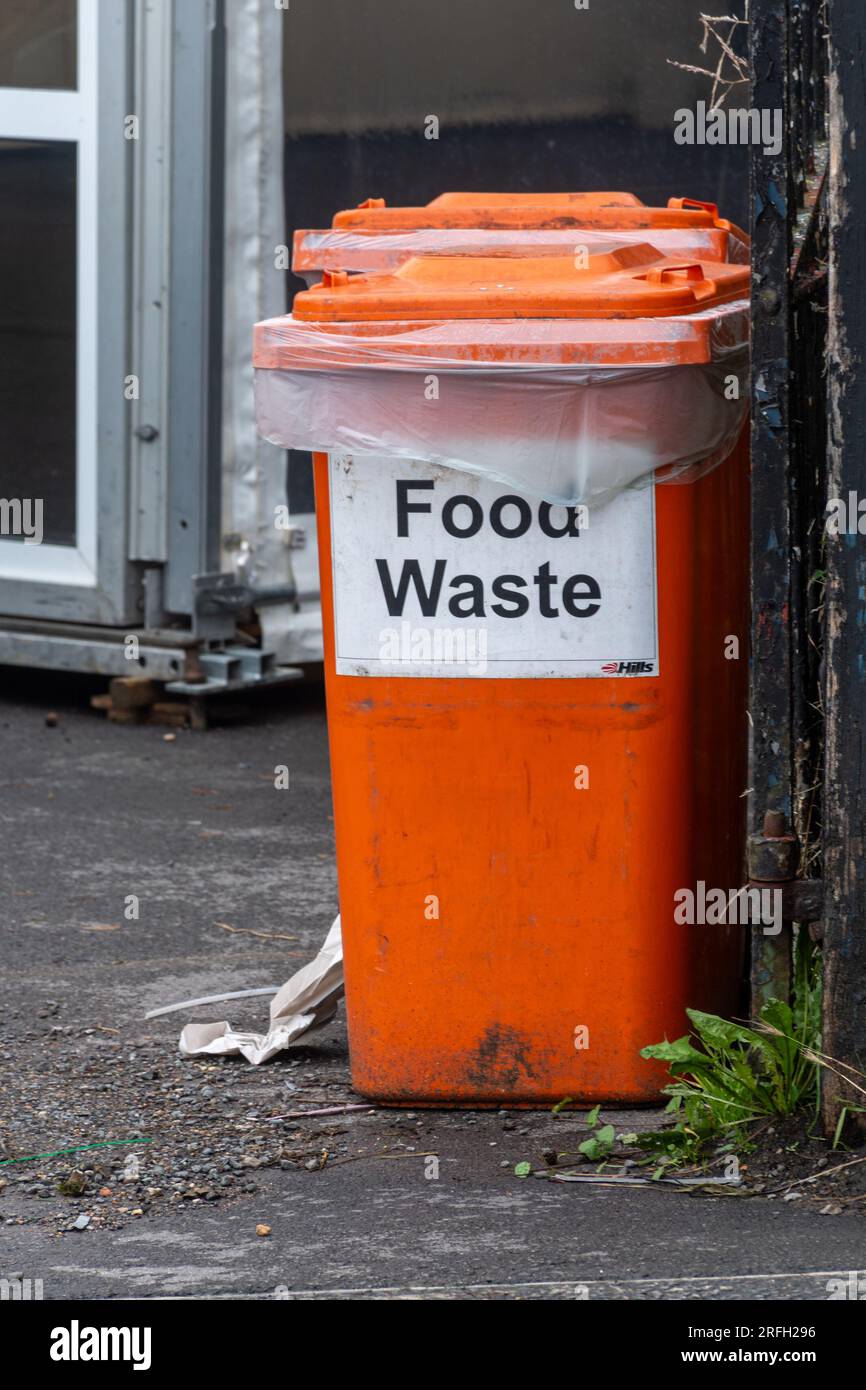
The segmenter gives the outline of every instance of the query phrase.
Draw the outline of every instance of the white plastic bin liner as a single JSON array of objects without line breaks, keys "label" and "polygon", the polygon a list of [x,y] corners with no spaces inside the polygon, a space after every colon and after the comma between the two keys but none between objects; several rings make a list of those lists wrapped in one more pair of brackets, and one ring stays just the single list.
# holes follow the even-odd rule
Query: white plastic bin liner
[{"label": "white plastic bin liner", "polygon": [[[345,268],[358,274],[396,267],[417,254],[498,256],[573,254],[580,246],[595,254],[613,251],[624,245],[652,244],[662,255],[696,260],[716,259],[719,234],[714,229],[664,228],[650,228],[633,230],[557,229],[504,230],[462,229],[427,229],[390,233],[365,233],[336,229],[310,230],[295,234],[295,271],[309,287],[321,281],[321,266],[307,266],[306,261],[318,261],[332,268]],[[727,259],[731,264],[749,264],[749,246],[741,237],[729,232],[726,237]]]},{"label": "white plastic bin liner", "polygon": [[[353,335],[351,323],[336,332],[286,318],[258,326],[311,367],[260,367],[256,373],[257,426],[265,438],[285,448],[410,458],[481,475],[552,503],[598,504],[655,474],[657,482],[693,479],[721,462],[737,442],[747,407],[748,350],[744,337],[747,316],[741,304],[704,312],[711,321],[711,361],[618,366],[537,361],[539,345],[551,334],[566,342],[579,326],[573,321],[473,321],[447,326],[456,342],[463,334],[488,347],[508,341],[512,360],[462,363],[453,348],[436,356],[419,353],[433,332],[441,336],[442,325],[380,324],[384,336]],[[653,320],[653,330],[675,346],[678,330],[692,334],[700,313],[681,320]],[[594,337],[630,342],[637,320],[592,325]],[[515,342],[525,336],[527,360],[513,360]],[[660,356],[657,343],[646,356]]]}]

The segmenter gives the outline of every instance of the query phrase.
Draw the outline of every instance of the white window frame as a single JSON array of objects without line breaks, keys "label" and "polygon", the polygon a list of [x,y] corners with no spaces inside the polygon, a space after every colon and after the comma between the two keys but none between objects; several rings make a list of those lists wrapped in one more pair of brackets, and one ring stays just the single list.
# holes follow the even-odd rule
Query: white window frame
[{"label": "white window frame", "polygon": [[0,539],[0,580],[97,587],[98,445],[97,345],[99,270],[98,212],[99,0],[77,0],[77,91],[0,87],[0,138],[74,143],[77,148],[76,199],[76,541],[74,545],[28,544]]},{"label": "white window frame", "polygon": [[[222,185],[224,21],[223,0],[78,0],[78,85],[75,92],[0,88],[0,138],[72,141],[78,149],[76,269],[77,334],[76,544],[69,546],[0,541],[0,629],[7,618],[125,628],[158,621],[162,613],[193,615],[196,578],[219,568],[221,308],[218,271],[223,262]],[[124,379],[133,373],[141,383],[139,399],[126,400]],[[124,139],[126,118],[139,116],[139,140]]]}]

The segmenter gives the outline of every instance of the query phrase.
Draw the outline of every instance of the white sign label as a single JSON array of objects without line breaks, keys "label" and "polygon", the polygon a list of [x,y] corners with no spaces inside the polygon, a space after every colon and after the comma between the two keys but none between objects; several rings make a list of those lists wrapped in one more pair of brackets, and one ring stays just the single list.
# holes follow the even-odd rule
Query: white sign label
[{"label": "white sign label", "polygon": [[334,456],[329,460],[337,673],[346,675],[420,677],[602,677],[658,674],[654,487],[626,491],[599,509],[552,505],[471,475],[416,462],[369,455]]}]

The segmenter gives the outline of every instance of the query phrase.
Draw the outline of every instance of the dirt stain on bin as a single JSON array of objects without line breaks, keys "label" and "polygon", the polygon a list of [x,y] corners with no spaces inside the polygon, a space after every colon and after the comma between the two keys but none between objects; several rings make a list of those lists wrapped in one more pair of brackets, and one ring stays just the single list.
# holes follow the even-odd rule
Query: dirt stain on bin
[{"label": "dirt stain on bin", "polygon": [[522,1080],[537,1079],[537,1072],[532,1060],[533,1048],[531,1041],[516,1030],[505,1025],[496,1023],[486,1029],[477,1047],[474,1058],[469,1061],[465,1071],[466,1079],[480,1091],[503,1088],[516,1089]]}]

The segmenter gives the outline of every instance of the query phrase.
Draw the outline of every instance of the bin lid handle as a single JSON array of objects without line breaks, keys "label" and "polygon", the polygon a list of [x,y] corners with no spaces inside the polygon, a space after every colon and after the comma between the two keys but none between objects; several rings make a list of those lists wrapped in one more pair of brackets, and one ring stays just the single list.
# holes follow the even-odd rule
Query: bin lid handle
[{"label": "bin lid handle", "polygon": [[667,206],[671,209],[687,209],[691,208],[698,209],[705,211],[711,215],[716,221],[718,218],[718,205],[714,203],[690,198],[669,198]]},{"label": "bin lid handle", "polygon": [[684,263],[680,265],[650,267],[643,278],[649,283],[661,285],[674,283],[684,280],[692,283],[696,299],[708,298],[717,294],[717,283],[705,276],[703,266],[699,263]]}]

